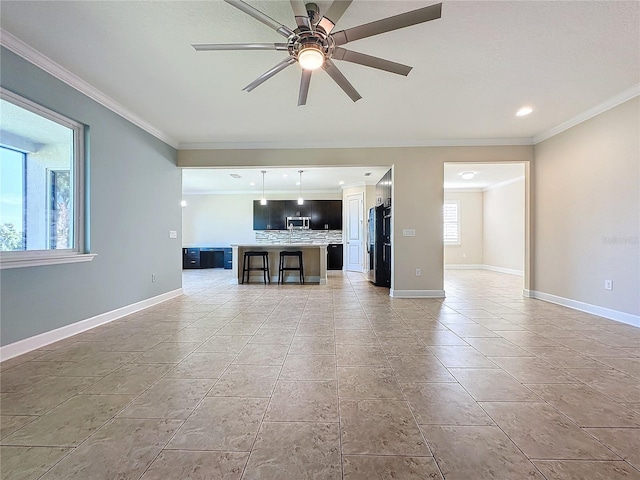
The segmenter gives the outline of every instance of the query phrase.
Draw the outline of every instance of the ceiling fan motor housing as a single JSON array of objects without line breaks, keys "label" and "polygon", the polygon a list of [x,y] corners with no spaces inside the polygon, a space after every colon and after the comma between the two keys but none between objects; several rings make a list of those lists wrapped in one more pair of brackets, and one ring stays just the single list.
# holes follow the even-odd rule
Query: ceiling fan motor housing
[{"label": "ceiling fan motor housing", "polygon": [[291,55],[297,58],[302,51],[308,49],[312,49],[320,51],[325,58],[331,58],[335,44],[332,38],[320,30],[310,31],[303,30],[299,31],[297,30],[294,35],[289,38],[288,48]]}]

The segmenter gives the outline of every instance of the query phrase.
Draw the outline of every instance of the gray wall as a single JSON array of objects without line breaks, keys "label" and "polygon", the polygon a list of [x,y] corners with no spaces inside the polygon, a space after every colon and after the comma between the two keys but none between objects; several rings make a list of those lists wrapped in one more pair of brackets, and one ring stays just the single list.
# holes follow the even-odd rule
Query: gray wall
[{"label": "gray wall", "polygon": [[[181,238],[168,239],[168,230],[181,230],[181,171],[176,167],[177,153],[174,149],[102,106],[7,50],[3,48],[0,56],[1,82],[3,87],[90,127],[90,144],[88,154],[88,235],[92,252],[98,255],[93,262],[0,270],[1,344],[5,345],[177,289],[181,288]],[[156,283],[151,282],[151,274],[156,274]]]},{"label": "gray wall", "polygon": [[[533,290],[540,292],[636,315],[640,314],[640,125],[640,96],[620,105],[536,145],[533,168],[534,196],[534,273]],[[613,291],[604,290],[604,280],[613,280]]]}]

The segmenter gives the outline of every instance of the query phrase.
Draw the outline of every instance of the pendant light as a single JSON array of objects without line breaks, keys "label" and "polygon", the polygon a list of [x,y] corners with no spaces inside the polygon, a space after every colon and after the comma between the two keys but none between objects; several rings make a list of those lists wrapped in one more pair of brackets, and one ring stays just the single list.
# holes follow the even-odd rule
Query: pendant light
[{"label": "pendant light", "polygon": [[260,201],[260,204],[264,206],[265,205],[267,205],[267,201],[265,197],[265,192],[264,188],[265,182],[265,175],[266,171],[262,170],[264,171],[261,171],[262,175],[262,197]]},{"label": "pendant light", "polygon": [[298,206],[299,205],[303,205],[304,203],[304,201],[302,197],[302,176],[303,170],[299,170],[299,197],[297,201]]}]

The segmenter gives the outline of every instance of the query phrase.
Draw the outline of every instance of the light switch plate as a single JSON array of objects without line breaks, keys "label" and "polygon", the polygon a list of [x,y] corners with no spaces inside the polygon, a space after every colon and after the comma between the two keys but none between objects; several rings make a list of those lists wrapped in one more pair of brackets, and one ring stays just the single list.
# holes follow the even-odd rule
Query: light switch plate
[{"label": "light switch plate", "polygon": [[415,229],[403,229],[403,236],[406,237],[411,236],[415,236]]}]

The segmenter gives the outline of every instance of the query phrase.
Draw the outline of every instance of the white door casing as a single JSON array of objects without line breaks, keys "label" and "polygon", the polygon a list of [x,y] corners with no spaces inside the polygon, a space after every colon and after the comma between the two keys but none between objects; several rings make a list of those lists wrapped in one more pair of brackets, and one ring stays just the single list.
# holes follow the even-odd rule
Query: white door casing
[{"label": "white door casing", "polygon": [[364,269],[364,214],[363,210],[364,198],[363,192],[347,196],[347,221],[346,270],[363,273]]}]

